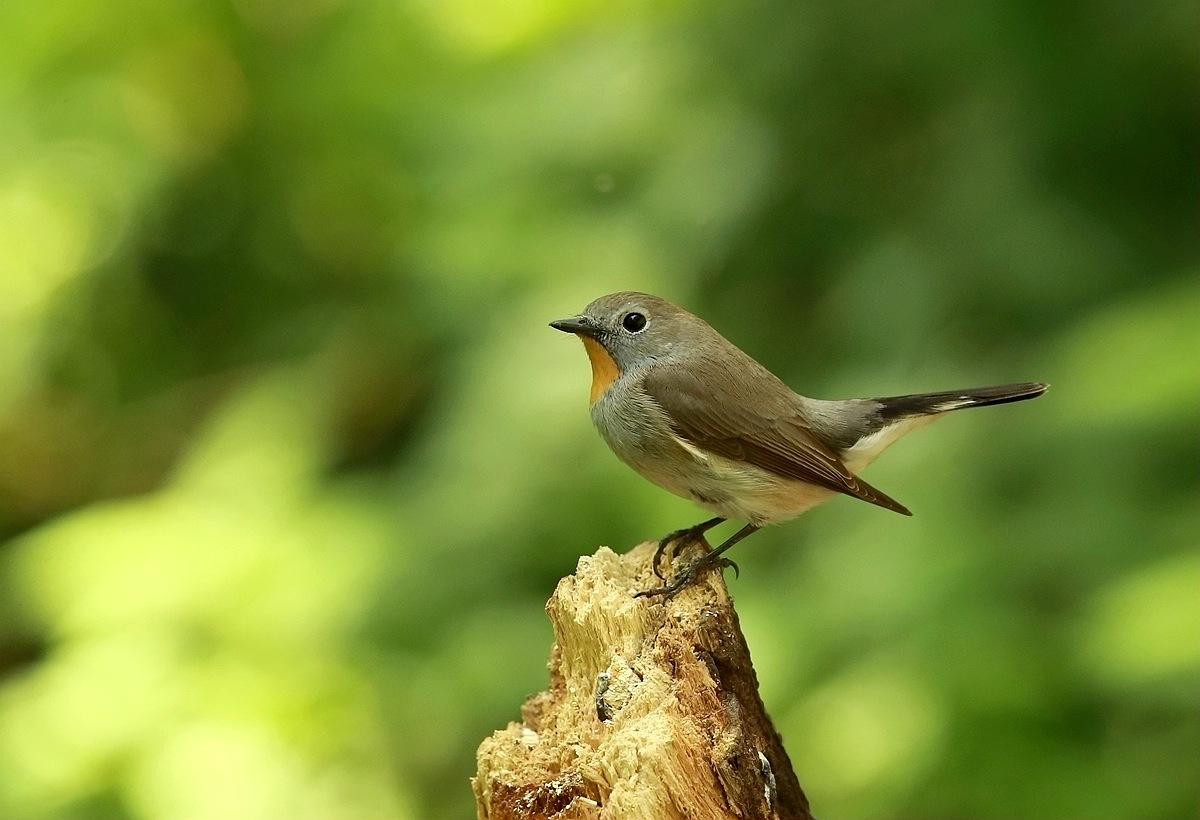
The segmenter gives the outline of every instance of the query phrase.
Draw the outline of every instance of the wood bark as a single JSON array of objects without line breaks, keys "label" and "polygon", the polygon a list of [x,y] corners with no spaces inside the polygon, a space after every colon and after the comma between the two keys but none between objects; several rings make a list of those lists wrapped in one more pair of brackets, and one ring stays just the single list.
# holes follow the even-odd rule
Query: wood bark
[{"label": "wood bark", "polygon": [[715,818],[778,818],[782,820],[811,820],[808,804],[781,741],[762,705],[749,652],[721,574],[712,570],[670,600],[634,598],[632,593],[658,584],[648,565],[655,545],[648,542],[621,556],[606,548],[579,560],[576,573],[561,580],[546,607],[556,635],[549,662],[550,688],[524,702],[521,721],[496,732],[479,747],[474,788],[481,820],[673,820]]}]

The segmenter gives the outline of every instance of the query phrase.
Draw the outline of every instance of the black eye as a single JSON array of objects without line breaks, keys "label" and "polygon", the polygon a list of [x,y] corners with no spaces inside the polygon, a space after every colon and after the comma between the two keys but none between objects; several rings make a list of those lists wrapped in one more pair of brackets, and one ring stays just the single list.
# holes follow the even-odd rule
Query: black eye
[{"label": "black eye", "polygon": [[623,317],[622,322],[623,327],[627,330],[634,333],[638,332],[645,328],[647,322],[646,318],[643,314],[636,312],[630,312]]}]

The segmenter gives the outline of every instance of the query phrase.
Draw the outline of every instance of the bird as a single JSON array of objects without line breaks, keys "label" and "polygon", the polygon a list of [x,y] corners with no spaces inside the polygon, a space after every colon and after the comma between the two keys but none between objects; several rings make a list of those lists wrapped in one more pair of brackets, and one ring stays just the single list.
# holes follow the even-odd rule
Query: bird
[{"label": "bird", "polygon": [[[911,510],[863,479],[859,473],[899,438],[955,410],[1027,400],[1044,394],[1048,383],[1027,382],[939,392],[842,400],[821,400],[800,395],[702,319],[664,298],[635,291],[620,291],[594,299],[578,315],[549,322],[552,328],[578,336],[591,364],[590,415],[596,429],[618,458],[649,481],[717,515],[704,521],[672,532],[660,539],[651,566],[663,585],[638,592],[637,597],[674,596],[708,568],[731,565],[722,554],[760,528],[788,521],[840,493],[907,516]],[[744,526],[716,547],[676,571],[668,582],[659,569],[666,550],[675,543],[677,556],[684,545],[696,543],[706,547],[705,533],[727,520],[745,521]]]}]

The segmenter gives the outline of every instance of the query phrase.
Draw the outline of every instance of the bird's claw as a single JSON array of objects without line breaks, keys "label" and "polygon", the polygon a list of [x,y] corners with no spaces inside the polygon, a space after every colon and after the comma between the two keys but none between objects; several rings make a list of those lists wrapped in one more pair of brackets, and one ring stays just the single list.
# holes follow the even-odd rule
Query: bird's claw
[{"label": "bird's claw", "polygon": [[660,565],[666,550],[677,535],[678,531],[667,535],[658,542],[657,547],[652,560],[652,568],[655,575],[661,580],[665,580],[660,570]]},{"label": "bird's claw", "polygon": [[671,580],[662,586],[641,591],[634,594],[634,598],[663,596],[663,600],[668,600],[674,596],[683,589],[693,583],[701,572],[710,567],[722,569],[728,566],[733,567],[736,575],[739,571],[735,563],[727,559],[719,557],[714,558],[707,553],[688,564],[674,575]]},{"label": "bird's claw", "polygon": [[652,562],[652,568],[655,575],[661,580],[666,580],[660,568],[667,549],[672,544],[678,542],[681,546],[691,542],[699,542],[707,548],[707,544],[704,535],[705,529],[695,526],[673,531],[659,540]]},{"label": "bird's claw", "polygon": [[662,586],[640,591],[634,594],[634,598],[663,596],[664,600],[670,599],[695,579],[695,573],[690,565],[688,567],[676,573],[671,580]]}]

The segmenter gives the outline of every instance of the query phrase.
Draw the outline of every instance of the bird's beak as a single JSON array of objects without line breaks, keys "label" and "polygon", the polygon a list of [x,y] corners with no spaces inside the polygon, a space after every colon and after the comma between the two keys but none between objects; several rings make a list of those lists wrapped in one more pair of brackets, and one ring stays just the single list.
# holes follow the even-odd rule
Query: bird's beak
[{"label": "bird's beak", "polygon": [[601,329],[595,321],[586,316],[574,317],[556,320],[549,323],[551,327],[564,332],[596,338],[599,334]]}]

